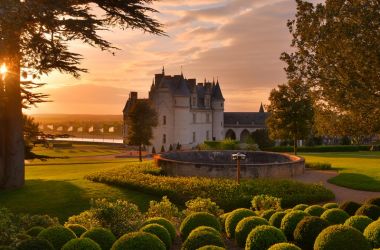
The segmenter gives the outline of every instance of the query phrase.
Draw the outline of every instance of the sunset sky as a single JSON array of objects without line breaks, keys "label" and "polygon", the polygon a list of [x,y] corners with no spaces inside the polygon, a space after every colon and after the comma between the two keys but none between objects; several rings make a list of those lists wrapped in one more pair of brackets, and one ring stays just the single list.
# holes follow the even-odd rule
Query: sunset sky
[{"label": "sunset sky", "polygon": [[73,51],[82,53],[84,58],[82,66],[89,69],[89,74],[83,74],[79,80],[66,75],[54,73],[40,79],[48,84],[42,91],[51,94],[52,103],[47,103],[28,111],[28,113],[103,114],[120,114],[130,91],[138,91],[140,97],[147,97],[154,73],[159,73],[164,65],[167,74],[180,74],[182,64],[184,77],[195,78],[202,83],[205,77],[209,80],[218,77],[226,101],[225,105],[226,111],[258,111],[260,102],[267,103],[270,90],[277,85],[285,82],[284,65],[279,59],[281,52],[289,51],[290,37],[286,25],[287,20],[295,15],[295,0],[163,0],[154,3],[152,7],[160,11],[156,18],[165,25],[164,29],[167,33],[168,37],[161,37],[145,34],[137,30],[114,30],[103,35],[121,49],[114,55],[76,43],[72,45]]}]

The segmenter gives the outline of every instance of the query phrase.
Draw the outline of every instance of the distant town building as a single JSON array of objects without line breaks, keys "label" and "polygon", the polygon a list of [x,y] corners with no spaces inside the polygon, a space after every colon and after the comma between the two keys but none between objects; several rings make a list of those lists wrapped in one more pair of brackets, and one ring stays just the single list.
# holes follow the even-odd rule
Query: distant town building
[{"label": "distant town building", "polygon": [[[211,82],[205,80],[203,83],[197,83],[195,79],[186,79],[182,74],[173,76],[165,75],[164,68],[161,74],[155,74],[147,101],[151,102],[158,114],[159,119],[158,126],[153,130],[154,137],[151,142],[158,153],[162,148],[169,151],[170,145],[175,149],[180,144],[182,149],[190,149],[195,147],[205,141],[216,140],[221,140],[228,138],[244,141],[248,138],[249,134],[257,129],[266,129],[265,122],[268,113],[265,112],[263,106],[261,105],[259,112],[224,112],[224,98],[218,80]],[[128,143],[127,137],[128,129],[128,123],[127,118],[129,110],[138,99],[138,92],[131,92],[123,110],[124,124],[123,135],[124,143]]]}]

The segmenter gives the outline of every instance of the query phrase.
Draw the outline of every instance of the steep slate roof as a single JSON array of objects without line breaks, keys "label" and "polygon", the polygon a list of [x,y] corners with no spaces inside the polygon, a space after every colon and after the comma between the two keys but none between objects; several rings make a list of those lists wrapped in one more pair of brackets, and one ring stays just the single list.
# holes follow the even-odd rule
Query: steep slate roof
[{"label": "steep slate roof", "polygon": [[219,83],[218,81],[214,87],[213,86],[212,94],[212,98],[216,100],[223,100],[223,101],[225,100],[222,94]]},{"label": "steep slate roof", "polygon": [[224,112],[224,125],[225,127],[232,126],[256,126],[262,127],[266,126],[265,122],[269,114],[270,113],[260,112]]}]

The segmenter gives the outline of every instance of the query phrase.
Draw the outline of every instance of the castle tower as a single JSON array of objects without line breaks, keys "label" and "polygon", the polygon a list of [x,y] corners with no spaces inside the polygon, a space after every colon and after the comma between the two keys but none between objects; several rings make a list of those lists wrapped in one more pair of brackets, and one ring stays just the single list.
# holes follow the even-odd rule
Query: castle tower
[{"label": "castle tower", "polygon": [[224,127],[224,102],[225,100],[222,94],[222,92],[220,88],[219,82],[217,81],[216,85],[213,86],[212,91],[212,104],[211,102],[213,112],[212,113],[212,139],[215,140],[220,140],[224,139],[223,133]]}]

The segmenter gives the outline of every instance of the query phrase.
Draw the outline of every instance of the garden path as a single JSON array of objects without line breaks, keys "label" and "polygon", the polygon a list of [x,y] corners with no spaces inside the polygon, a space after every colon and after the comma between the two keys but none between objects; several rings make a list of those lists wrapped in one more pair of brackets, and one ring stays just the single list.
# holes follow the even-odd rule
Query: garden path
[{"label": "garden path", "polygon": [[376,197],[380,197],[380,192],[361,191],[347,188],[335,185],[328,182],[328,178],[329,179],[338,175],[338,172],[333,170],[329,171],[323,170],[305,170],[305,173],[302,175],[294,177],[293,179],[303,182],[308,183],[312,183],[321,184],[332,191],[335,195],[335,202],[349,201],[348,200],[362,203],[366,200],[370,198]]}]

